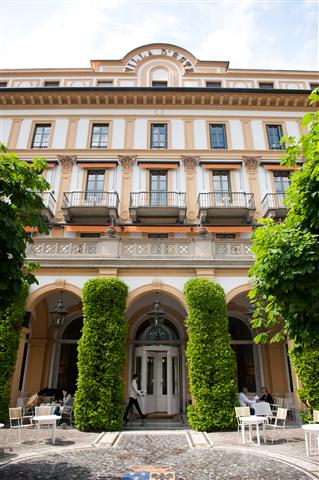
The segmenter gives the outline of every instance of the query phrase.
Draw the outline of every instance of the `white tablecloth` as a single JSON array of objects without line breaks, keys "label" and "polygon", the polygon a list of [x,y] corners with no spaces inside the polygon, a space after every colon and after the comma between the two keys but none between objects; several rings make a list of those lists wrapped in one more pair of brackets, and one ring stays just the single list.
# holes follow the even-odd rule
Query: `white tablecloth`
[{"label": "white tablecloth", "polygon": [[257,402],[252,405],[252,406],[255,410],[255,414],[257,415],[266,416],[272,416],[272,412],[269,403],[265,402]]}]

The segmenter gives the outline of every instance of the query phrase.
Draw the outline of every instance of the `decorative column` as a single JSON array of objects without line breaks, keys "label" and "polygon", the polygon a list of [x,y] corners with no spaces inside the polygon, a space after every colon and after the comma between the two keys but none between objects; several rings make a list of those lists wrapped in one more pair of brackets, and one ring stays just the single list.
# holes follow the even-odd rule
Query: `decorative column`
[{"label": "decorative column", "polygon": [[71,177],[73,165],[75,164],[77,156],[62,155],[58,155],[58,161],[61,167],[60,186],[57,197],[56,212],[55,218],[59,221],[63,221],[62,205],[63,201],[63,193],[69,191]]},{"label": "decorative column", "polygon": [[130,217],[129,207],[130,205],[130,197],[132,182],[132,178],[133,166],[137,157],[136,155],[129,156],[129,155],[124,156],[120,154],[118,157],[120,165],[122,166],[121,185],[120,213],[120,220],[124,222],[128,222]]},{"label": "decorative column", "polygon": [[188,223],[195,223],[197,215],[196,182],[196,167],[199,161],[200,156],[194,156],[182,155],[182,160],[184,167],[185,171],[186,189],[186,204],[187,208],[186,217]]},{"label": "decorative column", "polygon": [[254,198],[256,209],[255,215],[255,219],[262,217],[261,210],[261,202],[259,188],[258,180],[257,169],[260,163],[261,156],[243,156],[242,158],[245,165],[246,170],[248,178],[249,188],[250,192],[254,194]]}]

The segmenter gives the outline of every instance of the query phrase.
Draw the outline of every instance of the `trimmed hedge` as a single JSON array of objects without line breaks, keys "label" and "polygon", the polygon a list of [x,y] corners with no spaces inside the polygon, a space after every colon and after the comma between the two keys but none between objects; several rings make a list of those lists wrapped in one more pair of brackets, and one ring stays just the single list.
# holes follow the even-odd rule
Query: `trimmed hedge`
[{"label": "trimmed hedge", "polygon": [[127,285],[119,279],[113,278],[100,278],[87,281],[83,290],[83,300],[84,324],[78,348],[78,379],[74,410],[76,426],[82,431],[95,430],[115,431],[122,425],[124,391],[122,373],[125,360],[125,345],[127,334],[127,326],[124,315],[128,290]]},{"label": "trimmed hedge", "polygon": [[312,409],[319,410],[319,348],[311,347],[310,346],[297,349],[293,348],[288,352],[293,366],[302,384],[302,388],[297,391],[300,398],[306,405]]},{"label": "trimmed hedge", "polygon": [[20,289],[20,293],[11,298],[9,306],[3,310],[0,306],[0,418],[4,419],[8,417],[8,408],[10,403],[11,381],[15,368],[17,353],[19,347],[20,333],[24,312],[24,307],[27,296],[28,288],[26,287]]},{"label": "trimmed hedge", "polygon": [[230,339],[228,331],[228,322],[225,295],[221,286],[207,279],[193,278],[185,284],[184,291],[186,302],[189,308],[189,315],[186,322],[189,337],[186,354],[188,362],[188,370],[190,389],[195,404],[188,407],[188,419],[191,426],[196,430],[204,431],[221,430],[235,427],[236,422],[234,408],[236,401],[236,384],[235,377],[236,367],[235,356],[230,345]]}]

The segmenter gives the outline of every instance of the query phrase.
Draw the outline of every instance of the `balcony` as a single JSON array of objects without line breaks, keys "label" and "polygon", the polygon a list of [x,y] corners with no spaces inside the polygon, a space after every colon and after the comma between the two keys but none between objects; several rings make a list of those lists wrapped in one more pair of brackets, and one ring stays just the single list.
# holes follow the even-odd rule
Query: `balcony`
[{"label": "balcony", "polygon": [[55,210],[56,201],[54,197],[52,192],[46,191],[48,192],[38,192],[38,195],[41,197],[45,207],[41,212],[45,220],[49,222],[53,219]]},{"label": "balcony", "polygon": [[283,218],[287,215],[288,210],[284,203],[285,197],[286,197],[285,193],[277,193],[273,194],[267,193],[262,201],[262,206],[263,216],[267,218],[272,218],[277,220]]},{"label": "balcony", "polygon": [[110,222],[112,218],[117,219],[118,217],[118,212],[119,200],[117,192],[80,191],[75,192],[65,192],[63,198],[62,212],[65,217],[66,221],[71,221],[77,223],[84,222],[89,225],[106,224]]},{"label": "balcony", "polygon": [[193,238],[151,240],[136,238],[113,238],[101,237],[100,239],[58,238],[36,239],[27,248],[27,259],[39,261],[42,267],[50,266],[61,267],[70,266],[96,268],[105,267],[120,268],[138,267],[145,268],[163,267],[170,268],[197,268],[228,267],[249,268],[254,260],[250,249],[251,245],[248,240],[220,241],[215,241],[211,239]]},{"label": "balcony", "polygon": [[201,193],[198,197],[198,202],[199,216],[201,221],[211,225],[236,225],[250,224],[256,208],[255,207],[254,196],[252,193],[236,192],[212,192],[208,193]]},{"label": "balcony", "polygon": [[151,192],[132,192],[130,198],[130,213],[133,222],[141,223],[145,224],[150,223],[183,223],[186,215],[186,193],[155,191]]}]

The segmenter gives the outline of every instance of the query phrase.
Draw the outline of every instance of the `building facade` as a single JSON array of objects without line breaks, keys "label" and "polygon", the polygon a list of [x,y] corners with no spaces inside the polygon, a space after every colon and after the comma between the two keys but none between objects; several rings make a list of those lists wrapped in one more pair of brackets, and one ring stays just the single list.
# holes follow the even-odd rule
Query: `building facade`
[{"label": "building facade", "polygon": [[[44,174],[51,187],[43,196],[45,210],[38,213],[45,216],[50,230],[49,237],[30,230],[34,243],[28,247],[28,259],[40,262],[41,267],[37,274],[39,284],[32,286],[26,305],[26,322],[22,332],[15,373],[12,384],[12,404],[46,386],[76,390],[77,346],[83,322],[82,315],[81,290],[87,279],[99,277],[118,277],[129,285],[126,315],[129,331],[126,351],[125,382],[137,371],[141,376],[141,387],[146,393],[143,407],[145,411],[172,414],[184,411],[191,398],[188,385],[185,352],[187,337],[185,322],[187,312],[183,292],[184,282],[193,277],[209,278],[221,284],[226,294],[231,342],[236,353],[238,387],[246,386],[252,392],[259,392],[263,384],[272,392],[285,397],[287,405],[296,400],[297,379],[290,367],[285,344],[255,345],[250,324],[251,307],[247,295],[250,288],[248,270],[253,260],[250,250],[251,232],[261,217],[281,218],[287,213],[283,202],[291,171],[280,166],[280,156],[285,146],[279,143],[282,133],[298,137],[302,134],[301,118],[308,109],[308,95],[318,82],[317,72],[230,69],[228,62],[199,60],[185,49],[169,44],[151,44],[134,49],[121,60],[94,60],[88,69],[3,70],[1,78],[1,141],[28,163],[34,156],[45,156],[49,167]],[[49,317],[61,297],[68,313],[62,327],[54,327]],[[149,320],[156,301],[165,314],[159,324]]]}]

